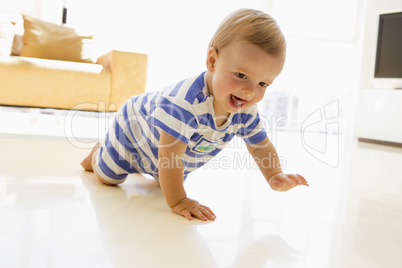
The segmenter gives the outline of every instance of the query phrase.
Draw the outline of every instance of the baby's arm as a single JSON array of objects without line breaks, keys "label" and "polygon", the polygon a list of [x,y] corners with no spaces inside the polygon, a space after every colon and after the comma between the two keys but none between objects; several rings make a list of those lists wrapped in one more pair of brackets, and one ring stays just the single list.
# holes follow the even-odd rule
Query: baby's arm
[{"label": "baby's arm", "polygon": [[194,216],[204,221],[208,220],[214,220],[215,216],[211,209],[199,203],[195,200],[188,198],[183,185],[183,165],[181,160],[187,146],[186,144],[180,141],[163,131],[162,130],[160,137],[160,143],[158,155],[159,182],[166,201],[168,205],[174,213],[184,216],[186,219],[191,220],[193,215]]},{"label": "baby's arm", "polygon": [[280,191],[286,191],[291,189],[296,186],[300,185],[304,185],[308,186],[307,182],[302,175],[294,174],[284,174],[281,168],[278,156],[275,148],[268,138],[265,138],[262,142],[253,145],[247,144],[248,150],[257,163],[266,180],[273,190]]}]

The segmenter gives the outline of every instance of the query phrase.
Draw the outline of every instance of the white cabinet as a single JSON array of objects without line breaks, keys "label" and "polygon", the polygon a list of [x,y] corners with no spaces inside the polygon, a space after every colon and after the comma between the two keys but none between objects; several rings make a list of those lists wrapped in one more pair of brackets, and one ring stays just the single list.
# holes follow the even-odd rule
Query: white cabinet
[{"label": "white cabinet", "polygon": [[360,98],[360,105],[358,121],[358,136],[360,140],[369,140],[390,143],[400,143],[402,146],[402,90],[366,89],[363,90]]}]

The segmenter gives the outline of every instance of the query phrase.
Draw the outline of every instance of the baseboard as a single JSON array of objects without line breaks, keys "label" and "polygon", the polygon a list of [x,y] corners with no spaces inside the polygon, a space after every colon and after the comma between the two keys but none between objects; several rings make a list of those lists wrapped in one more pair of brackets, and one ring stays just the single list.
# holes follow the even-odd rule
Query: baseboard
[{"label": "baseboard", "polygon": [[402,143],[394,142],[379,140],[364,138],[360,138],[359,136],[358,141],[371,143],[383,145],[395,147],[402,148]]}]

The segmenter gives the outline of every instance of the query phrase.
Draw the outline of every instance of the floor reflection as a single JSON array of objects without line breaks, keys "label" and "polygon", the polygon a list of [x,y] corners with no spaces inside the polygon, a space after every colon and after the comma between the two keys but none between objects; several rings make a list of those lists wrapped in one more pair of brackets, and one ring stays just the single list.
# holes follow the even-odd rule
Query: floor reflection
[{"label": "floor reflection", "polygon": [[[248,267],[258,268],[269,267],[298,267],[302,254],[289,246],[282,237],[274,235],[265,235],[241,248],[239,253],[225,253],[224,247],[230,247],[226,241],[217,239],[213,232],[204,232],[210,225],[213,229],[218,228],[222,234],[226,232],[223,224],[231,224],[227,219],[222,222],[203,222],[198,220],[188,221],[183,218],[172,213],[166,205],[160,188],[154,181],[148,180],[140,175],[132,175],[123,185],[112,187],[103,185],[96,180],[92,173],[85,172],[80,176],[83,183],[90,195],[106,250],[112,262],[115,267],[140,267],[213,267],[231,267],[235,268]],[[225,256],[227,265],[222,266],[222,261],[214,259]],[[219,256],[211,251],[217,244],[222,247],[217,250]],[[232,238],[236,237],[238,233],[226,233],[225,235]],[[239,248],[238,241],[234,241],[233,246]]]},{"label": "floor reflection", "polygon": [[188,221],[179,216],[172,213],[165,203],[161,189],[152,182],[146,183],[144,178],[140,175],[134,175],[121,186],[112,187],[103,185],[96,181],[92,173],[83,173],[81,179],[90,194],[106,249],[115,267],[140,267],[172,267],[171,265],[178,267],[218,267],[203,239],[194,227],[203,224],[212,224],[212,222],[206,223],[196,220]]},{"label": "floor reflection", "polygon": [[235,261],[232,268],[238,268],[251,267],[255,268],[272,267],[300,267],[300,260],[302,256],[301,252],[297,251],[288,245],[284,239],[279,236],[267,235],[258,239],[249,245],[244,248]]}]

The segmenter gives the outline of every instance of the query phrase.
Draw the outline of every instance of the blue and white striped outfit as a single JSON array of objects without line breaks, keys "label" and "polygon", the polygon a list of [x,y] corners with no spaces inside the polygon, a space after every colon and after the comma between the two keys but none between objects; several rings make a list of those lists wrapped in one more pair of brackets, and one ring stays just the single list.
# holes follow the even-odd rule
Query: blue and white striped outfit
[{"label": "blue and white striped outfit", "polygon": [[221,151],[231,140],[236,135],[244,139],[247,144],[257,144],[268,137],[259,117],[256,105],[232,114],[222,126],[217,127],[214,120],[213,97],[209,92],[206,81],[206,73],[204,72],[198,76],[187,79],[160,91],[147,93],[131,97],[118,111],[102,145],[95,167],[96,171],[106,180],[115,184],[123,182],[129,173],[148,173],[158,180],[158,148],[161,129],[188,145],[181,161],[184,167],[184,178],[191,172],[202,166]]}]

